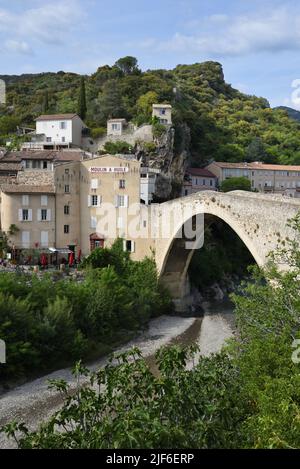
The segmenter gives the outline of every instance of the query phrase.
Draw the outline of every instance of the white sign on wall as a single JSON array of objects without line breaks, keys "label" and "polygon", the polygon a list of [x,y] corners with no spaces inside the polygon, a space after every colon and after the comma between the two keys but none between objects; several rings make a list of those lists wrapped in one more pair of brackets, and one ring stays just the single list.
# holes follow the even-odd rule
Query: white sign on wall
[{"label": "white sign on wall", "polygon": [[90,170],[91,173],[107,173],[126,173],[130,170],[129,169],[128,167],[91,167]]}]

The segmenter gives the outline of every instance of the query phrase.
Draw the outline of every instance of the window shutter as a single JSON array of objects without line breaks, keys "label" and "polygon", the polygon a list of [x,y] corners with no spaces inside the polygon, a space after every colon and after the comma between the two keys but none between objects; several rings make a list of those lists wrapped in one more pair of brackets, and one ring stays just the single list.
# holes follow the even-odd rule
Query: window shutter
[{"label": "window shutter", "polygon": [[97,218],[95,217],[91,217],[91,227],[92,229],[96,229],[97,227]]},{"label": "window shutter", "polygon": [[23,221],[23,213],[22,209],[19,209],[19,221]]},{"label": "window shutter", "polygon": [[41,215],[41,209],[38,209],[37,214],[37,218],[39,222],[40,222],[42,218]]},{"label": "window shutter", "polygon": [[117,226],[118,229],[123,229],[123,219],[122,217],[118,217],[118,221]]},{"label": "window shutter", "polygon": [[127,208],[128,208],[129,198],[127,195],[125,196],[124,197],[124,207]]},{"label": "window shutter", "polygon": [[91,207],[91,197],[92,196],[88,195],[88,207]]},{"label": "window shutter", "polygon": [[29,209],[28,214],[28,221],[32,221],[32,209]]},{"label": "window shutter", "polygon": [[127,241],[125,240],[123,240],[123,251],[126,252],[127,250]]},{"label": "window shutter", "polygon": [[115,197],[115,207],[118,208],[119,206],[119,199],[117,194]]},{"label": "window shutter", "polygon": [[102,203],[102,196],[98,195],[97,202],[97,207],[100,207]]},{"label": "window shutter", "polygon": [[91,182],[91,189],[98,189],[98,179],[92,179]]},{"label": "window shutter", "polygon": [[48,209],[47,212],[47,221],[51,221],[51,216],[52,214],[51,209]]},{"label": "window shutter", "polygon": [[135,251],[135,241],[131,241],[131,252],[134,253]]}]

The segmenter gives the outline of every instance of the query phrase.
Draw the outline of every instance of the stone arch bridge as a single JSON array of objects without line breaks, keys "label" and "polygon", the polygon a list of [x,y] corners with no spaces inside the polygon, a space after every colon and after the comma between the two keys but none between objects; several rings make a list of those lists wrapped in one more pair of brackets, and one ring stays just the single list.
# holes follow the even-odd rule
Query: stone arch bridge
[{"label": "stone arch bridge", "polygon": [[[287,226],[287,221],[296,215],[300,210],[300,199],[289,198],[278,195],[269,195],[239,191],[224,193],[205,191],[182,198],[173,200],[156,206],[155,222],[157,231],[152,243],[155,253],[156,261],[162,282],[167,286],[179,311],[186,309],[189,302],[189,285],[187,273],[194,252],[194,248],[200,246],[203,239],[204,226],[219,218],[229,225],[244,243],[251,253],[259,266],[266,265],[268,254],[279,246],[283,247],[287,240],[295,237],[293,230]],[[197,234],[198,240],[198,246],[192,243],[187,250],[187,237],[182,234],[182,228],[187,222]]]}]

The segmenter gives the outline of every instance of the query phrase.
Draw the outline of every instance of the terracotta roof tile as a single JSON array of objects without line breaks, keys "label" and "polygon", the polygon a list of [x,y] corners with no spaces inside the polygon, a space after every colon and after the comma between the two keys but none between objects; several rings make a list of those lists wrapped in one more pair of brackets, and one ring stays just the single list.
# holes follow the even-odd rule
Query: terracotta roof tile
[{"label": "terracotta roof tile", "polygon": [[42,115],[37,118],[36,121],[41,121],[58,120],[72,120],[75,116],[80,117],[76,114],[55,114],[51,115]]},{"label": "terracotta roof tile", "polygon": [[262,170],[272,170],[277,171],[275,170],[286,171],[300,171],[300,166],[286,165],[267,164],[258,162],[250,163],[235,163],[219,162],[215,162],[211,164],[215,164],[221,168],[236,169]]},{"label": "terracotta roof tile", "polygon": [[186,172],[188,174],[194,176],[198,176],[214,178],[215,180],[216,176],[214,174],[207,169],[203,168],[188,168]]}]

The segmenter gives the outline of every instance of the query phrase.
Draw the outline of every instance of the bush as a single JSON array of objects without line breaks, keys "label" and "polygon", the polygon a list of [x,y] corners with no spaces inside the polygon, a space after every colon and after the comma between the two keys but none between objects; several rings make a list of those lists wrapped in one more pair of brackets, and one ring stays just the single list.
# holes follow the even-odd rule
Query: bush
[{"label": "bush", "polygon": [[132,146],[128,143],[124,141],[111,142],[111,141],[105,143],[104,148],[105,152],[106,152],[113,155],[118,154],[128,154],[132,153]]},{"label": "bush", "polygon": [[251,183],[249,179],[244,177],[233,177],[223,181],[221,184],[220,189],[223,192],[228,192],[232,191],[237,190],[251,191]]},{"label": "bush", "polygon": [[107,134],[107,129],[103,127],[98,127],[100,128],[95,128],[91,129],[91,136],[93,139],[97,139],[103,137]]}]

